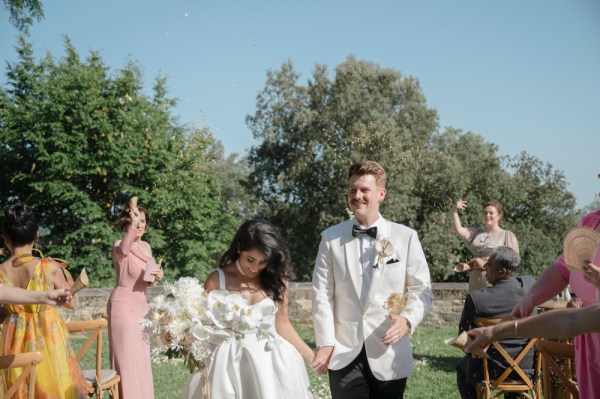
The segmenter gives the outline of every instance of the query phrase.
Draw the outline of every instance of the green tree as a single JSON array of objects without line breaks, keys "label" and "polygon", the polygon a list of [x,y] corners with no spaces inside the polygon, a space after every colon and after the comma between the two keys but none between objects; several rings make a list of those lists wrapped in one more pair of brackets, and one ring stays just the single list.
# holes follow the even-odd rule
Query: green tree
[{"label": "green tree", "polygon": [[3,2],[10,15],[9,20],[17,29],[23,32],[27,32],[29,26],[33,25],[33,18],[39,21],[44,17],[44,13],[42,3],[38,0],[3,0]]},{"label": "green tree", "polygon": [[464,280],[465,276],[455,274],[452,269],[457,261],[468,256],[468,251],[452,231],[449,212],[453,203],[460,198],[468,199],[472,207],[463,217],[463,225],[481,226],[480,206],[487,200],[499,201],[506,209],[504,227],[515,231],[523,248],[525,271],[536,272],[544,268],[560,247],[560,238],[574,219],[574,198],[567,190],[563,174],[525,154],[512,160],[497,154],[498,148],[478,135],[451,128],[438,133],[437,112],[429,107],[416,79],[350,56],[330,75],[325,66],[317,65],[307,84],[302,84],[290,61],[277,70],[268,70],[265,88],[258,94],[256,112],[247,118],[247,122],[259,144],[251,149],[249,159],[252,170],[246,184],[259,194],[263,214],[282,227],[299,279],[310,279],[321,231],[349,216],[346,200],[347,170],[350,164],[361,159],[373,159],[385,166],[388,175],[387,196],[381,210],[387,219],[405,224],[417,230],[423,243],[433,279],[437,281]]},{"label": "green tree", "polygon": [[426,107],[425,100],[415,79],[402,77],[399,72],[350,57],[338,67],[332,80],[325,66],[317,65],[312,78],[306,86],[301,85],[291,62],[286,63],[277,71],[268,71],[266,87],[258,96],[256,113],[246,119],[254,135],[261,143],[250,151],[249,159],[253,170],[248,180],[248,187],[256,190],[264,206],[263,214],[281,227],[291,251],[298,278],[305,280],[310,278],[321,230],[348,217],[346,198],[346,175],[348,166],[353,162],[365,158],[375,159],[385,165],[389,174],[388,190],[391,194],[385,203],[386,216],[394,220],[410,221],[420,201],[410,194],[416,183],[416,174],[424,164],[419,162],[421,149],[438,125],[435,111]]},{"label": "green tree", "polygon": [[66,55],[57,61],[49,54],[37,61],[29,44],[21,37],[17,51],[20,59],[7,68],[7,86],[0,91],[0,156],[6,160],[0,179],[0,203],[4,205],[22,200],[32,206],[43,227],[42,247],[50,255],[67,259],[76,270],[86,265],[95,284],[112,284],[114,276],[110,253],[113,242],[122,236],[115,223],[131,196],[139,195],[141,204],[149,209],[151,215],[148,239],[155,249],[155,256],[164,258],[168,275],[175,277],[183,274],[205,276],[215,263],[214,256],[222,250],[232,235],[234,222],[230,214],[222,211],[219,182],[206,173],[207,150],[213,139],[205,130],[187,131],[170,113],[175,101],[166,97],[165,79],[157,78],[152,98],[143,94],[141,71],[131,62],[112,76],[97,53],[91,53],[87,60],[82,61],[68,39],[64,40]]}]

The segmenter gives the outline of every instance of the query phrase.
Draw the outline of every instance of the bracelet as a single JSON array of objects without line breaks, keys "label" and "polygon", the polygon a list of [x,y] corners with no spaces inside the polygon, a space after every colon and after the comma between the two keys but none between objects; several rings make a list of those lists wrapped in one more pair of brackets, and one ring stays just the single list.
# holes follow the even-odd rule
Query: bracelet
[{"label": "bracelet", "polygon": [[518,319],[515,319],[514,322],[514,337],[519,337],[518,332]]}]

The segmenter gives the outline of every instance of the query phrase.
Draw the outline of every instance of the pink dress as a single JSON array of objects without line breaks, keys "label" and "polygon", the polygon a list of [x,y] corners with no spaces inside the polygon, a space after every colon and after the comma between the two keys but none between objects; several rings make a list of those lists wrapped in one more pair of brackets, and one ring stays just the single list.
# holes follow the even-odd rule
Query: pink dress
[{"label": "pink dress", "polygon": [[[590,333],[578,336],[574,339],[577,380],[581,398],[589,399],[600,398],[600,333]],[[563,254],[555,260],[555,265],[564,279],[570,283],[571,288],[576,295],[582,302],[582,307],[588,306],[596,303],[596,288],[591,284],[586,282],[583,278],[583,274],[579,272],[570,272],[565,265]],[[600,210],[599,210],[585,216],[579,223],[580,226],[595,229],[600,223]]]},{"label": "pink dress", "polygon": [[107,307],[109,326],[109,342],[111,366],[120,374],[119,395],[120,399],[154,398],[153,380],[151,365],[149,341],[144,338],[139,321],[147,314],[147,306],[146,289],[150,284],[142,279],[147,264],[154,261],[151,257],[144,254],[136,247],[132,245],[136,234],[136,229],[129,228],[123,240],[117,241],[113,247],[112,255],[116,271],[117,283],[110,296]]}]

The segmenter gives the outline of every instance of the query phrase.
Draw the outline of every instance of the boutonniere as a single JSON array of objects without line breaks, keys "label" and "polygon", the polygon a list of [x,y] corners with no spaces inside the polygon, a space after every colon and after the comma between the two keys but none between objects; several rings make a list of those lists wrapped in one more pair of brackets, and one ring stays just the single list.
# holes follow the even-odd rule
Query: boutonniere
[{"label": "boutonniere", "polygon": [[387,238],[383,238],[376,241],[375,247],[377,252],[377,265],[384,265],[384,258],[390,256],[394,254],[394,249],[391,241]]}]

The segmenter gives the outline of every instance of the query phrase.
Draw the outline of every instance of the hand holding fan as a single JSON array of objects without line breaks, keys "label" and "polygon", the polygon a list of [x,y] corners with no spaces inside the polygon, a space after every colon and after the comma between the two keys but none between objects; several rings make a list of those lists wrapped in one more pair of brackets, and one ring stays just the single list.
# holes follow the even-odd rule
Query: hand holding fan
[{"label": "hand holding fan", "polygon": [[600,245],[600,233],[594,230],[587,228],[575,228],[568,233],[564,240],[564,244],[563,244],[565,264],[569,270],[581,272],[584,266],[593,261],[595,255]]}]

